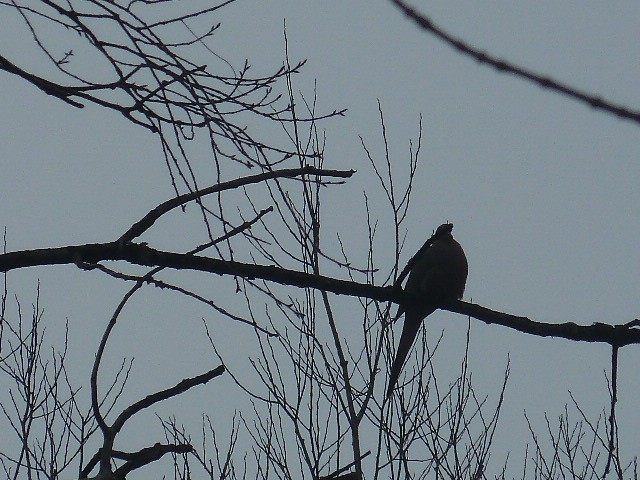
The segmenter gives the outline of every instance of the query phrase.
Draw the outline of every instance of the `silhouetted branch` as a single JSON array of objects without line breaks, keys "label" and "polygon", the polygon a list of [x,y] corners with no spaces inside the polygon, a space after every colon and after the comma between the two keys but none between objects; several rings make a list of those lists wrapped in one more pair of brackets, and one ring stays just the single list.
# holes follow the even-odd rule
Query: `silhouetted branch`
[{"label": "silhouetted branch", "polygon": [[613,462],[615,467],[618,478],[622,478],[622,473],[617,453],[617,436],[616,407],[618,392],[618,357],[619,349],[617,345],[613,345],[612,350],[611,378],[610,395],[611,393],[610,411],[608,420],[609,426],[608,452],[606,465],[604,469],[603,478],[606,478],[610,471],[612,462]]},{"label": "silhouetted branch", "polygon": [[[90,244],[13,252],[0,255],[0,272],[26,267],[59,264],[92,263],[108,260],[122,260],[134,264],[154,267],[159,266],[181,270],[192,270],[224,275],[232,275],[250,279],[260,279],[302,288],[312,288],[337,294],[368,298],[380,301],[389,301],[400,304],[419,301],[399,288],[391,286],[382,287],[302,272],[273,266],[250,264],[192,255],[161,251],[142,244],[110,242],[103,244]],[[445,310],[471,316],[488,324],[497,324],[532,335],[558,337],[576,341],[595,342],[621,346],[640,343],[640,321],[634,321],[619,325],[596,323],[587,326],[569,322],[554,324],[538,322],[525,317],[500,312],[475,304],[459,301],[454,301],[440,307]]]},{"label": "silhouetted branch", "polygon": [[228,182],[224,182],[199,190],[178,196],[164,202],[153,209],[140,220],[133,225],[118,241],[125,243],[130,241],[139,236],[153,225],[157,219],[171,210],[189,202],[207,195],[252,184],[260,183],[269,180],[277,178],[290,178],[308,175],[342,178],[349,178],[356,172],[353,170],[333,170],[321,169],[311,166],[299,168],[294,168],[271,171],[251,176],[237,178]]},{"label": "silhouetted branch", "polygon": [[76,89],[54,83],[36,75],[25,71],[0,54],[0,69],[19,76],[37,87],[45,93],[49,95],[54,96],[77,108],[84,108],[84,105],[76,100],[69,98],[73,96],[82,98],[86,96],[81,89]]},{"label": "silhouetted branch", "polygon": [[604,343],[621,347],[627,345],[640,343],[640,322],[636,320],[623,324],[614,325],[597,322],[590,325],[579,325],[573,322],[568,322],[556,324],[545,323],[532,320],[526,317],[513,315],[492,310],[476,304],[459,301],[454,301],[440,308],[449,311],[471,316],[488,324],[498,324],[528,334],[544,337],[556,337],[576,341]]},{"label": "silhouetted branch", "polygon": [[[150,447],[144,448],[136,452],[124,452],[113,449],[110,456],[126,462],[108,477],[114,479],[124,479],[128,473],[158,460],[168,453],[186,454],[193,451],[193,446],[189,444],[163,444],[157,443]],[[100,449],[81,472],[80,478],[87,478],[93,469],[97,465],[103,449]]]},{"label": "silhouetted branch", "polygon": [[328,475],[323,476],[319,477],[319,480],[357,480],[362,478],[362,472],[353,472],[343,473],[348,470],[358,463],[371,454],[371,451],[367,451],[356,461],[354,461],[340,468]]},{"label": "silhouetted branch", "polygon": [[438,26],[430,19],[409,6],[403,0],[390,0],[395,4],[410,18],[422,28],[464,54],[473,58],[479,62],[492,66],[500,72],[510,73],[533,82],[541,87],[555,91],[586,104],[595,109],[601,110],[627,120],[640,123],[640,112],[632,110],[624,106],[614,104],[595,95],[580,91],[573,87],[537,73],[515,65],[509,62],[494,57],[487,53],[477,49],[460,39],[446,32]]},{"label": "silhouetted branch", "polygon": [[222,375],[225,371],[224,365],[221,365],[216,368],[192,378],[188,378],[184,379],[174,386],[170,388],[151,394],[126,408],[122,412],[115,421],[111,427],[114,433],[119,432],[127,420],[143,409],[151,406],[156,403],[178,395],[185,392],[195,386],[204,384],[216,377]]},{"label": "silhouetted branch", "polygon": [[136,469],[140,468],[158,460],[167,453],[174,453],[183,454],[193,452],[193,447],[188,444],[165,444],[156,443],[152,447],[148,447],[134,453],[113,452],[113,457],[126,460],[125,464],[115,470],[114,475],[114,479],[124,479],[128,473]]}]

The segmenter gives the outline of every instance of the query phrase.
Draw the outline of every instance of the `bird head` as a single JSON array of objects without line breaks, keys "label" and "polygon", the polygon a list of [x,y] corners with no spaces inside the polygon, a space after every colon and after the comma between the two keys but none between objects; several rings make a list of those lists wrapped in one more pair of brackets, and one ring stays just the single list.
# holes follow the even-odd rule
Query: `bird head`
[{"label": "bird head", "polygon": [[434,237],[438,237],[442,235],[451,234],[453,229],[453,224],[451,223],[446,223],[441,225],[437,228],[437,229],[434,235]]}]

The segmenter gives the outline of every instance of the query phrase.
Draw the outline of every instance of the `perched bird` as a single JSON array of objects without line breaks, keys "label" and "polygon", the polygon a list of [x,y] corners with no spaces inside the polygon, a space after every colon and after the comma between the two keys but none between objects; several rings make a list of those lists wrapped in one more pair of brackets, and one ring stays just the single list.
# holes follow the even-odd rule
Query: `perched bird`
[{"label": "perched bird", "polygon": [[391,369],[387,392],[387,398],[391,395],[408,354],[420,328],[423,319],[449,300],[461,299],[464,292],[468,271],[468,263],[464,252],[461,246],[452,236],[453,224],[447,223],[439,226],[432,238],[432,243],[413,260],[414,264],[410,271],[405,290],[420,299],[420,303],[408,304],[404,306],[405,319],[399,345]]}]

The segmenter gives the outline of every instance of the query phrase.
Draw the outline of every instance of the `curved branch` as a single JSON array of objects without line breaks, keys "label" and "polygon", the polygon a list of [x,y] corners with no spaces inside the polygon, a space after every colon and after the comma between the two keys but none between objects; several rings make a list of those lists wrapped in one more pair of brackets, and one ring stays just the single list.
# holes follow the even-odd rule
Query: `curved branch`
[{"label": "curved branch", "polygon": [[135,286],[128,291],[119,304],[111,318],[104,332],[99,345],[93,365],[90,378],[91,398],[91,404],[94,417],[103,435],[103,446],[98,455],[101,472],[110,472],[111,453],[116,433],[113,428],[108,426],[100,410],[100,403],[98,393],[98,372],[108,338],[116,323],[119,315],[130,298],[143,284],[140,280]]},{"label": "curved branch", "polygon": [[153,209],[137,222],[126,232],[122,236],[118,242],[125,243],[131,241],[139,236],[147,230],[163,215],[171,210],[194,200],[210,194],[219,192],[265,181],[277,178],[290,177],[297,177],[307,175],[321,176],[343,178],[349,178],[356,172],[353,170],[333,170],[321,169],[311,166],[306,167],[277,170],[240,178],[218,184],[199,190],[178,196],[164,202]]},{"label": "curved branch", "polygon": [[409,6],[401,0],[390,0],[395,4],[410,18],[424,30],[429,32],[462,53],[471,57],[478,61],[491,66],[500,72],[506,72],[529,80],[543,88],[550,89],[586,104],[593,108],[605,111],[618,117],[640,123],[640,112],[632,110],[624,106],[614,104],[595,95],[580,91],[568,85],[505,61],[492,56],[476,48],[446,32],[439,27],[430,19]]}]

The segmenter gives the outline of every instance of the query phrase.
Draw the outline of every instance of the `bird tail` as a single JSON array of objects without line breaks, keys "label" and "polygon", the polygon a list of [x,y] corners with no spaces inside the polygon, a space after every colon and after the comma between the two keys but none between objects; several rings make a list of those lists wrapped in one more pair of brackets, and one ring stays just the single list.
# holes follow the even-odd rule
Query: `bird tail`
[{"label": "bird tail", "polygon": [[433,311],[425,312],[419,312],[423,315],[418,314],[410,309],[405,314],[405,320],[396,355],[391,368],[388,386],[386,394],[387,398],[391,396],[407,357],[410,351],[422,323],[422,319]]}]

